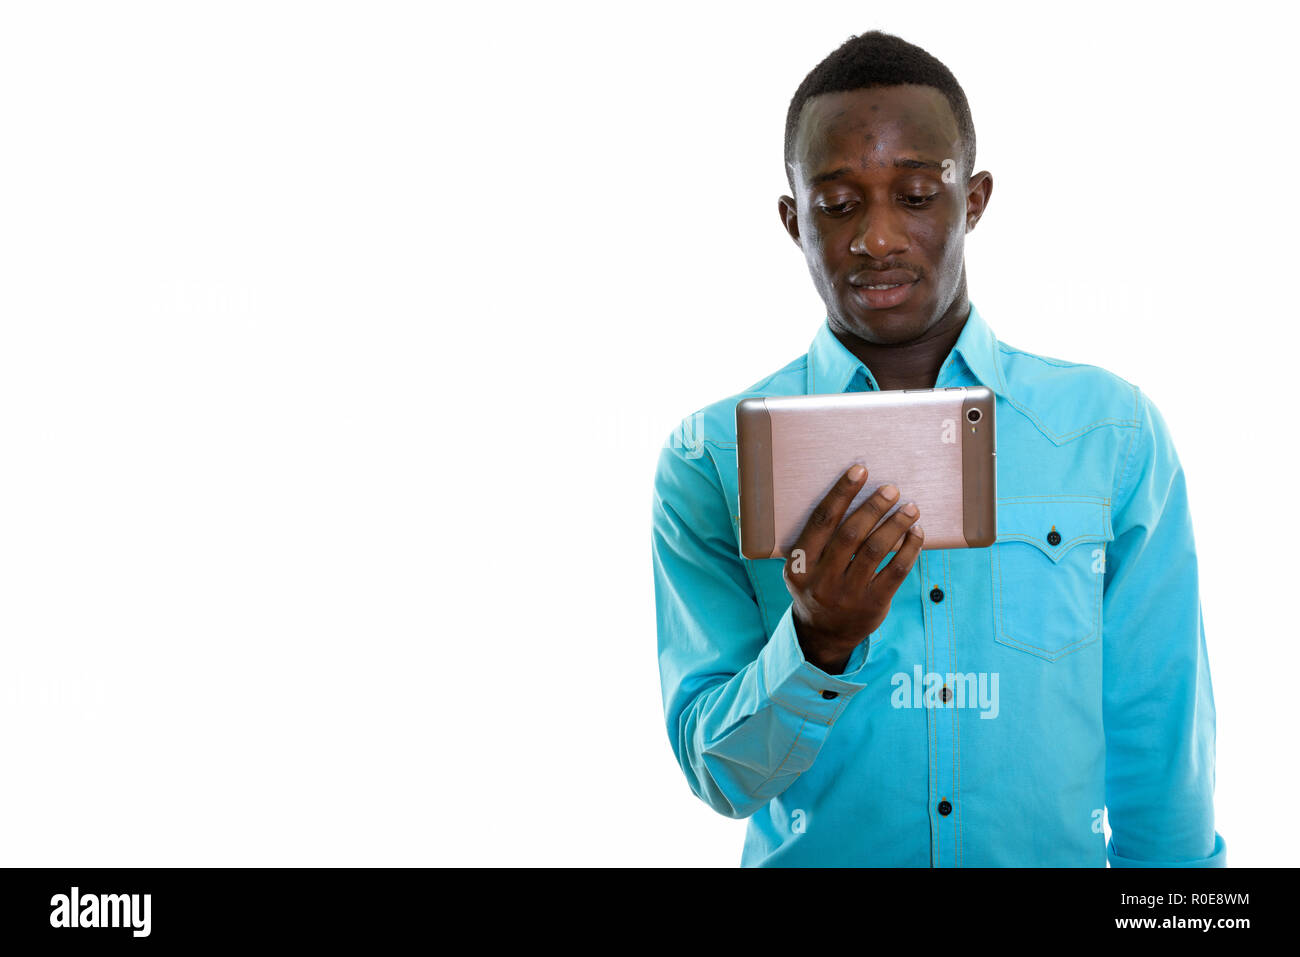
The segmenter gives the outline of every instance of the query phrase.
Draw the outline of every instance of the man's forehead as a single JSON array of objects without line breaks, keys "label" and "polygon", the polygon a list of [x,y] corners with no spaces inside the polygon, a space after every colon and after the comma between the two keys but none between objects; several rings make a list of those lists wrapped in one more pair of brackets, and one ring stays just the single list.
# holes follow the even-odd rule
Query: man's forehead
[{"label": "man's forehead", "polygon": [[872,165],[872,153],[884,150],[933,154],[939,159],[954,155],[960,147],[960,135],[956,119],[944,94],[936,88],[917,85],[901,85],[823,94],[808,99],[801,111],[794,162],[810,177],[815,173],[814,167],[833,158],[859,165]]}]

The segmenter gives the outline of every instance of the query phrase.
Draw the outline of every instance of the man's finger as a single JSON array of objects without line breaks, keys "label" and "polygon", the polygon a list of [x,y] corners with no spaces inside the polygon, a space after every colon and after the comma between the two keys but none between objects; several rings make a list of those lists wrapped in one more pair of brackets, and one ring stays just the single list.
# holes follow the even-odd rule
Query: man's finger
[{"label": "man's finger", "polygon": [[[843,522],[824,548],[821,561],[829,573],[838,572],[842,574],[850,570],[850,559],[857,553],[861,559],[865,541],[870,541],[869,534],[882,517],[889,511],[900,493],[894,485],[885,484],[875,491],[851,514]],[[885,553],[877,542],[873,563],[877,565]],[[854,566],[858,559],[853,559]]]},{"label": "man's finger", "polygon": [[838,480],[827,495],[814,509],[794,545],[792,550],[802,550],[809,570],[819,561],[826,543],[836,531],[845,512],[862,487],[867,475],[866,467],[856,463]]},{"label": "man's finger", "polygon": [[902,545],[898,546],[892,559],[879,571],[863,569],[867,574],[866,579],[854,579],[853,587],[870,587],[873,597],[885,602],[892,600],[902,582],[906,579],[914,565],[924,540],[924,533],[918,521],[914,522],[903,534]]}]

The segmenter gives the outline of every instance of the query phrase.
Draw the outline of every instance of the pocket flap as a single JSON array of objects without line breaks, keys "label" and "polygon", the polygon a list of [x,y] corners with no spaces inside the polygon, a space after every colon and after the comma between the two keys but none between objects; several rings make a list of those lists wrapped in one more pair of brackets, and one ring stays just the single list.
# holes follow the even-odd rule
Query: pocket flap
[{"label": "pocket flap", "polygon": [[1082,496],[1024,496],[997,500],[997,541],[1024,541],[1035,546],[1056,564],[1074,546],[1083,542],[1106,542],[1112,539],[1109,501],[1100,497]]}]

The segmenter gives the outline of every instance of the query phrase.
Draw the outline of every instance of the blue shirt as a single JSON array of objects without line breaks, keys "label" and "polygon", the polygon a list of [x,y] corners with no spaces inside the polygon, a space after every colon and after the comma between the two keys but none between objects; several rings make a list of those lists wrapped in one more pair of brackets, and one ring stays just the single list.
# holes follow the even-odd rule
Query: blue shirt
[{"label": "blue shirt", "polygon": [[[1215,714],[1198,587],[1198,569],[1184,476],[1163,416],[1139,388],[1102,368],[1035,355],[1000,342],[973,306],[934,386],[986,386],[996,394],[997,541],[988,548],[922,550],[879,630],[857,647],[841,675],[832,676],[805,660],[795,633],[782,559],[747,560],[740,553],[734,405],[743,397],[845,392],[878,389],[868,368],[837,340],[824,321],[807,353],[745,391],[689,415],[664,445],[654,481],[652,543],[660,673],[668,739],[693,793],[724,816],[748,819],[742,866],[1106,866],[1224,866],[1226,845],[1214,829]],[[1113,834],[1104,839],[1103,807]]]}]

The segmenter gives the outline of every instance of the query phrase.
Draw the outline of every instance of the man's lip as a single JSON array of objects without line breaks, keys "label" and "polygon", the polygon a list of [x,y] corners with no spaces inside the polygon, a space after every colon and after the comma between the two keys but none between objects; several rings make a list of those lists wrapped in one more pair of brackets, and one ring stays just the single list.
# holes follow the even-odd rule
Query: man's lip
[{"label": "man's lip", "polygon": [[850,284],[857,287],[863,287],[871,285],[883,285],[906,284],[918,281],[918,276],[901,271],[889,271],[880,273],[863,275],[850,280]]},{"label": "man's lip", "polygon": [[901,307],[911,294],[912,287],[918,281],[914,279],[909,282],[891,284],[889,288],[883,289],[869,289],[866,285],[854,287],[856,298],[870,309],[877,310],[888,310]]}]

